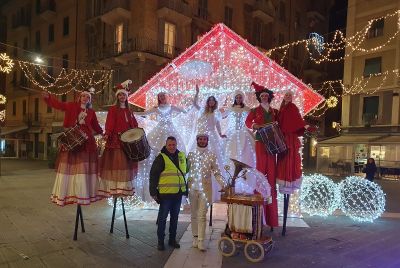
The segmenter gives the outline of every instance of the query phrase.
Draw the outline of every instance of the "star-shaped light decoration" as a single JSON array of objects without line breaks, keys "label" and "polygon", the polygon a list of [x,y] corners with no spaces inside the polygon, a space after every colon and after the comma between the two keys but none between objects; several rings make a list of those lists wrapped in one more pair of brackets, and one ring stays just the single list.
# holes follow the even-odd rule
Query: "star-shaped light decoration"
[{"label": "star-shaped light decoration", "polygon": [[9,73],[10,73],[14,65],[14,63],[12,59],[5,53],[0,53],[0,72]]},{"label": "star-shaped light decoration", "polygon": [[[171,104],[186,107],[192,104],[188,101],[195,93],[195,85],[199,84],[201,97],[213,95],[220,101],[224,101],[227,96],[231,97],[236,90],[242,90],[246,95],[246,104],[252,108],[258,105],[254,92],[250,85],[252,81],[271,89],[276,93],[272,106],[278,109],[285,91],[290,90],[294,93],[294,101],[304,116],[319,104],[324,101],[324,97],[314,91],[300,80],[238,35],[222,23],[214,26],[211,30],[154,76],[129,97],[129,102],[143,108],[147,108],[156,105],[156,94],[162,91],[170,94],[168,99]],[[209,71],[206,76],[200,75],[195,79],[196,70],[190,69],[195,62],[202,64]],[[184,76],[189,73],[189,78]],[[198,63],[194,67],[199,67]]]}]

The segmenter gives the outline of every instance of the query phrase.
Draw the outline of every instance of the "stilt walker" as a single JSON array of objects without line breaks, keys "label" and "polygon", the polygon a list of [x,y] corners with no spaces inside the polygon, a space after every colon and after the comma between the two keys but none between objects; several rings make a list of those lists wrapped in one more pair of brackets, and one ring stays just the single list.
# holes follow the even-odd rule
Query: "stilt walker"
[{"label": "stilt walker", "polygon": [[105,133],[104,137],[106,141],[105,149],[103,154],[100,159],[100,183],[99,194],[109,197],[113,197],[113,210],[110,233],[113,233],[115,217],[115,212],[118,198],[120,198],[123,212],[125,229],[126,233],[126,238],[129,238],[123,197],[134,195],[134,181],[137,175],[137,162],[131,159],[124,151],[120,136],[127,131],[138,127],[138,124],[132,112],[129,108],[127,100],[129,92],[129,86],[132,82],[130,79],[114,87],[117,100],[115,105],[110,108],[107,115],[105,126]]},{"label": "stilt walker", "polygon": [[94,133],[98,134],[102,134],[102,130],[99,124],[95,113],[91,106],[91,93],[87,91],[82,91],[77,102],[61,102],[47,92],[43,92],[44,101],[51,107],[65,112],[63,127],[67,130],[59,136],[59,149],[56,167],[56,177],[51,196],[51,201],[59,206],[63,206],[77,203],[77,209],[74,234],[73,239],[77,241],[77,233],[80,220],[82,232],[85,232],[81,205],[89,205],[93,202],[100,200],[103,197],[97,193],[98,187],[98,163],[97,148],[94,137]]},{"label": "stilt walker", "polygon": [[296,189],[300,189],[302,176],[301,157],[300,153],[301,143],[299,137],[303,135],[306,129],[310,129],[309,125],[306,125],[296,105],[292,103],[293,93],[288,90],[285,94],[278,113],[278,123],[283,134],[287,149],[285,152],[278,154],[277,161],[277,181],[280,193],[284,194],[284,217],[282,235],[285,236],[286,232],[286,225],[289,202],[290,196]]}]

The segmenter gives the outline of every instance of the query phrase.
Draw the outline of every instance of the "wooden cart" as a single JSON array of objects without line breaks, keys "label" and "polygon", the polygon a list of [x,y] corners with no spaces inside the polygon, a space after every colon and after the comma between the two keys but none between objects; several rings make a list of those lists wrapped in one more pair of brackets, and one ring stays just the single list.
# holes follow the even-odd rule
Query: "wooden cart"
[{"label": "wooden cart", "polygon": [[[263,206],[268,203],[261,195],[257,194],[251,195],[234,194],[229,196],[225,195],[221,196],[221,201],[225,202],[229,205],[236,204],[244,205],[252,207],[252,233],[231,232],[230,227],[228,222],[224,233],[221,234],[221,237],[218,243],[218,248],[222,255],[228,257],[235,255],[238,249],[244,248],[244,253],[247,259],[252,262],[259,262],[263,260],[266,254],[267,254],[273,249],[273,241],[271,237],[263,236],[263,213],[264,209]],[[229,217],[229,208],[228,210],[228,219]]]}]

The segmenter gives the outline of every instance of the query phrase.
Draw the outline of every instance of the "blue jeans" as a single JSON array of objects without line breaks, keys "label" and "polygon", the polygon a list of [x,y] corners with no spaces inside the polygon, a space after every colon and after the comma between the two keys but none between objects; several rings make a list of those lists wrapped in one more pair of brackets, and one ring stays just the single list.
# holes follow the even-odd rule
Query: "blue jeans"
[{"label": "blue jeans", "polygon": [[169,237],[169,241],[175,241],[179,214],[180,210],[182,195],[178,195],[176,196],[160,197],[160,204],[158,216],[158,223],[157,234],[159,242],[163,242],[165,235],[166,221],[169,213],[170,214]]}]

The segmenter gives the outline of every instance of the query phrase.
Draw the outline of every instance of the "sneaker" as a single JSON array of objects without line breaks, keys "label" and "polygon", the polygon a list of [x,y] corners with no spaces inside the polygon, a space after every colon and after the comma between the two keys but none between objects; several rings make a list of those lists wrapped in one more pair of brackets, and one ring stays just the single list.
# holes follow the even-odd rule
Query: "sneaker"
[{"label": "sneaker", "polygon": [[206,246],[205,248],[204,241],[203,240],[199,240],[198,243],[198,245],[197,246],[200,251],[206,251]]},{"label": "sneaker", "polygon": [[159,242],[157,248],[159,251],[164,251],[165,250],[165,246],[163,242]]},{"label": "sneaker", "polygon": [[170,246],[177,249],[178,248],[180,248],[180,244],[175,240],[171,241],[171,239],[168,244]]},{"label": "sneaker", "polygon": [[193,237],[192,247],[195,248],[199,247],[198,246],[198,241],[197,237]]}]

